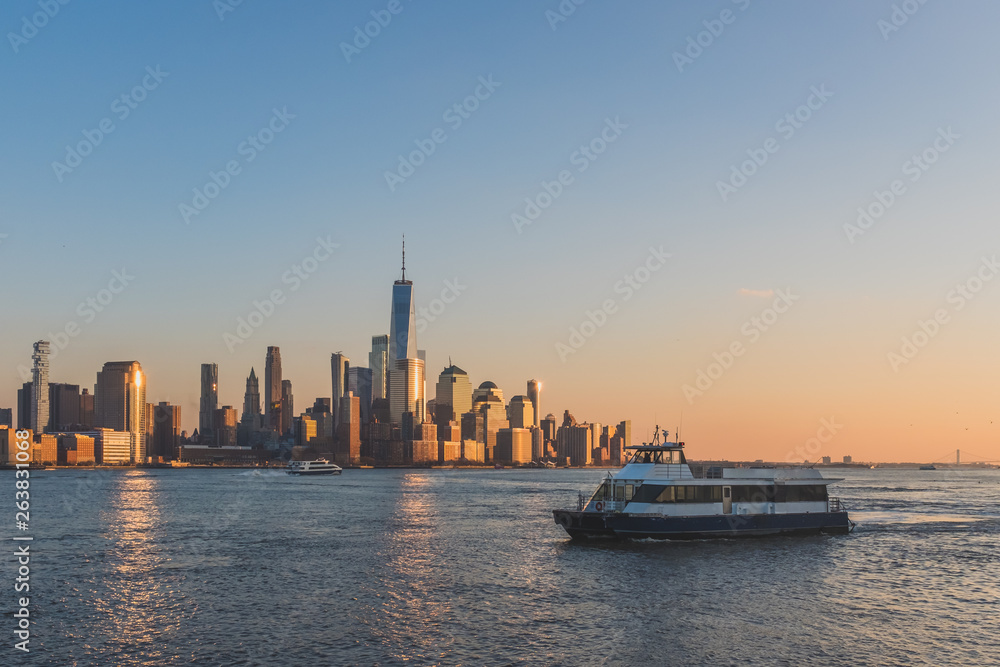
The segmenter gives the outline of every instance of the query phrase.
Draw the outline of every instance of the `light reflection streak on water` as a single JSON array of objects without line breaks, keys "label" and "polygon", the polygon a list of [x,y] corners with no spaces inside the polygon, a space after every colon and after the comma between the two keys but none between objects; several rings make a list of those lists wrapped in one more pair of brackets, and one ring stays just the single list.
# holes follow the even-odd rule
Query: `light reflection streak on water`
[{"label": "light reflection streak on water", "polygon": [[107,553],[107,574],[103,582],[103,590],[95,601],[95,610],[104,620],[97,625],[103,638],[114,638],[108,643],[132,646],[144,645],[147,651],[145,664],[156,664],[162,642],[161,635],[177,628],[180,619],[170,612],[173,605],[169,595],[158,584],[157,570],[166,559],[160,555],[158,530],[161,519],[158,506],[159,494],[158,481],[143,470],[132,470],[120,477],[101,516],[105,536],[111,543]]},{"label": "light reflection streak on water", "polygon": [[441,633],[441,626],[449,621],[452,611],[451,602],[439,595],[443,570],[449,567],[438,550],[440,528],[435,489],[437,480],[424,472],[411,472],[403,476],[395,510],[391,519],[386,549],[387,567],[381,582],[385,592],[381,606],[375,610],[374,633],[394,658],[400,660],[440,659],[451,638]]}]

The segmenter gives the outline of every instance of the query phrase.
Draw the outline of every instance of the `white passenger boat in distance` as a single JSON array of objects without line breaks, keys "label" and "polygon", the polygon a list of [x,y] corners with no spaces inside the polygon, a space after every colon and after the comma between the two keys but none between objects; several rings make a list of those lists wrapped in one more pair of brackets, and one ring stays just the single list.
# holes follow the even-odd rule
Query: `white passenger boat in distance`
[{"label": "white passenger boat in distance", "polygon": [[841,500],[828,496],[827,485],[842,480],[825,478],[813,468],[690,466],[686,461],[683,442],[666,442],[667,432],[663,430],[664,442],[660,443],[658,426],[654,443],[627,447],[632,456],[623,468],[606,478],[589,500],[581,494],[577,509],[553,509],[554,520],[573,538],[599,537],[614,538],[693,539],[791,534],[848,533],[854,527]]},{"label": "white passenger boat in distance", "polygon": [[340,474],[343,468],[323,458],[311,461],[290,461],[286,469],[289,474],[302,475],[325,475]]}]

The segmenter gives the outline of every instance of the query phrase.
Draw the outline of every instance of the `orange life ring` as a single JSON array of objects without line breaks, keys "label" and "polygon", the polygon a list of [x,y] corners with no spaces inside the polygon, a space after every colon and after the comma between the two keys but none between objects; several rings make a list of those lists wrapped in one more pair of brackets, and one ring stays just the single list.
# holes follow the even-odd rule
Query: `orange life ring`
[{"label": "orange life ring", "polygon": [[604,507],[604,503],[601,501],[597,501],[595,504],[595,510],[601,512],[599,511],[603,511]]}]

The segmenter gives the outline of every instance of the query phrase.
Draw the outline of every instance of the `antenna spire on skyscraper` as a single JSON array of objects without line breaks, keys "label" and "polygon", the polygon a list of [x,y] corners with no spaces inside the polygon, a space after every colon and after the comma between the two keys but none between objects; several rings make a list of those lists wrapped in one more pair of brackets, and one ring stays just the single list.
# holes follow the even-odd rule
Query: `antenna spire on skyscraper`
[{"label": "antenna spire on skyscraper", "polygon": [[402,280],[406,281],[405,280],[405,234],[403,234],[402,241]]}]

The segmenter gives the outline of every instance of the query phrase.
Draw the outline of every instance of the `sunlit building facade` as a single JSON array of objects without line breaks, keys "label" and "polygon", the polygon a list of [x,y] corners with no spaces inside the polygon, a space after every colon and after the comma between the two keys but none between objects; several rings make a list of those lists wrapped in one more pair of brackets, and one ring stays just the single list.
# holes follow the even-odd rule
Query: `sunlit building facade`
[{"label": "sunlit building facade", "polygon": [[102,371],[98,372],[95,390],[95,427],[131,434],[130,457],[133,463],[145,462],[146,454],[145,429],[146,425],[146,381],[140,363],[136,361],[105,362]]},{"label": "sunlit building facade", "polygon": [[31,416],[31,429],[37,434],[42,434],[49,424],[49,389],[48,385],[49,371],[49,359],[50,345],[48,341],[39,341],[33,344],[33,354]]},{"label": "sunlit building facade", "polygon": [[371,351],[369,355],[369,367],[372,372],[372,400],[387,398],[387,384],[389,335],[372,335]]}]

